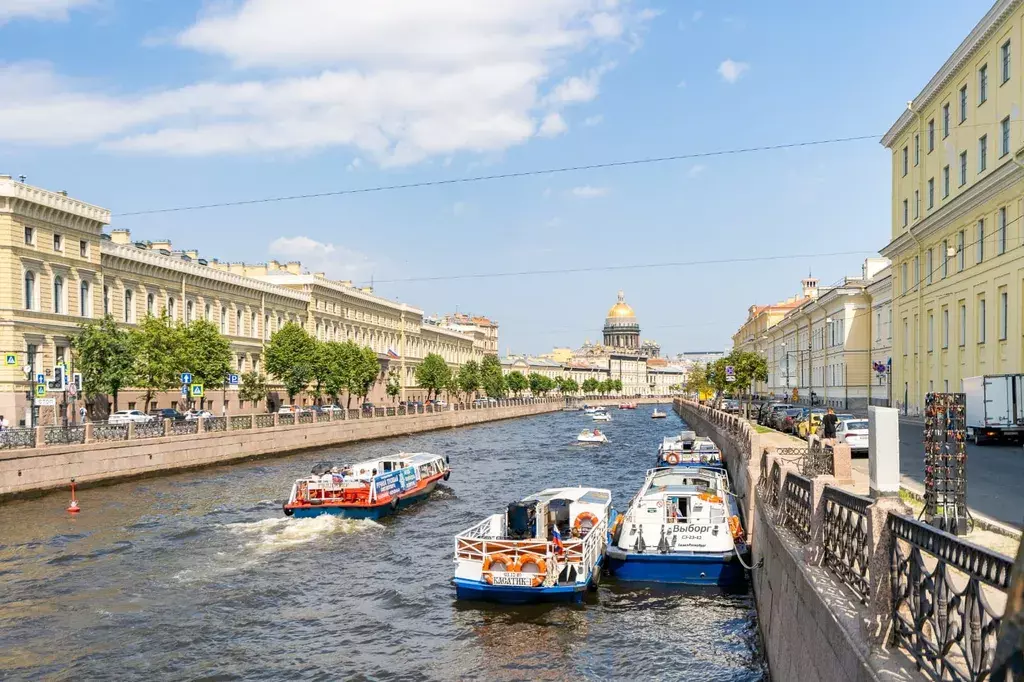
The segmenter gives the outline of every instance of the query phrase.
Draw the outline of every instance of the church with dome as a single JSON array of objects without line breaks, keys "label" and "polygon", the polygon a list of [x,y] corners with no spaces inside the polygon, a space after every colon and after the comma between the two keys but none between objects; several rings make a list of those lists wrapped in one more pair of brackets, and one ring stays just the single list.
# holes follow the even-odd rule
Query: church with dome
[{"label": "church with dome", "polygon": [[618,350],[640,351],[640,328],[632,307],[625,303],[624,292],[619,290],[617,303],[609,310],[603,329],[604,346]]}]

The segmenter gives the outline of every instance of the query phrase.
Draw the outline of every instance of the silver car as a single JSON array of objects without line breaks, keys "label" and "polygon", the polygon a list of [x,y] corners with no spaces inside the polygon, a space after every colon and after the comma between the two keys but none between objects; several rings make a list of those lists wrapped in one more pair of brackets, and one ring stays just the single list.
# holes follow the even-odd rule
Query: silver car
[{"label": "silver car", "polygon": [[107,423],[117,425],[117,424],[140,423],[147,423],[153,420],[153,417],[139,410],[119,410],[110,415]]}]

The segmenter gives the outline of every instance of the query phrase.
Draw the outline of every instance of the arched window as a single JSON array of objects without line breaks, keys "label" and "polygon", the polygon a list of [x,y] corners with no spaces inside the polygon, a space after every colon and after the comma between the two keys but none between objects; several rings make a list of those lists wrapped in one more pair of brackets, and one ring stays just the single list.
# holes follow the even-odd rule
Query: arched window
[{"label": "arched window", "polygon": [[104,285],[103,290],[103,298],[104,316],[110,314],[110,293],[109,286]]},{"label": "arched window", "polygon": [[186,324],[192,323],[194,309],[193,302],[188,300],[186,303],[185,316],[185,320]]},{"label": "arched window", "polygon": [[135,318],[135,314],[133,300],[133,293],[131,289],[126,289],[125,293],[124,322],[129,323],[134,322]]},{"label": "arched window", "polygon": [[236,323],[235,336],[242,336],[244,331],[242,311],[237,309],[236,314]]},{"label": "arched window", "polygon": [[154,315],[154,309],[155,301],[154,294],[148,293],[146,301],[147,311],[147,315],[152,316]]},{"label": "arched window", "polygon": [[208,321],[212,321],[212,317],[211,306],[208,302],[207,304],[206,302],[204,310],[204,318]]},{"label": "arched window", "polygon": [[220,322],[220,333],[226,335],[228,332],[227,311],[225,307],[221,307]]},{"label": "arched window", "polygon": [[257,314],[252,311],[250,321],[250,336],[251,336],[257,339],[259,335],[258,331]]},{"label": "arched window", "polygon": [[64,309],[63,303],[64,299],[64,279],[59,275],[54,278],[53,287],[53,309],[54,313],[59,314],[63,313]]},{"label": "arched window", "polygon": [[24,280],[24,302],[26,310],[35,310],[35,305],[36,297],[35,295],[36,279],[34,272],[26,270]]},{"label": "arched window", "polygon": [[268,341],[270,337],[270,315],[264,315],[263,338]]},{"label": "arched window", "polygon": [[176,300],[172,297],[167,298],[167,313],[171,320],[174,320],[176,317]]},{"label": "arched window", "polygon": [[80,284],[80,315],[83,317],[90,317],[90,289],[88,281],[83,280]]}]

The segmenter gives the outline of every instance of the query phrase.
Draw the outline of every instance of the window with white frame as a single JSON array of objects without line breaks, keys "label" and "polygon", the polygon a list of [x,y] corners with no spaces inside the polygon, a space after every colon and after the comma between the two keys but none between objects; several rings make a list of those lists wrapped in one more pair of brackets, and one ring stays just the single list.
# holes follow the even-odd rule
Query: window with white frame
[{"label": "window with white frame", "polygon": [[53,312],[57,314],[61,314],[65,312],[64,298],[65,294],[64,285],[64,280],[62,276],[58,275],[54,277],[53,284]]},{"label": "window with white frame", "polygon": [[1011,42],[1009,39],[1000,47],[1001,67],[1001,84],[1008,82],[1010,78],[1011,70]]},{"label": "window with white frame", "polygon": [[1006,207],[1001,207],[997,212],[997,233],[996,237],[997,245],[997,255],[1002,255],[1006,250],[1007,215],[1007,211]]},{"label": "window with white frame", "polygon": [[984,103],[988,100],[987,93],[987,64],[983,64],[979,69],[978,74],[979,101],[979,105]]},{"label": "window with white frame", "polygon": [[1001,121],[1001,133],[1000,156],[1007,156],[1010,152],[1010,117],[1008,116]]},{"label": "window with white frame", "polygon": [[999,294],[999,317],[998,321],[999,333],[999,340],[1004,341],[1007,339],[1008,327],[1008,293],[1004,287]]},{"label": "window with white frame", "polygon": [[966,305],[964,301],[959,302],[959,331],[958,344],[962,347],[966,345],[967,315]]},{"label": "window with white frame", "polygon": [[942,310],[942,348],[947,349],[949,345],[949,313],[948,308],[944,307]]},{"label": "window with white frame", "polygon": [[979,138],[978,147],[979,158],[978,163],[978,169],[979,173],[985,171],[987,167],[987,135],[983,135]]},{"label": "window with white frame", "polygon": [[24,306],[25,310],[36,310],[36,307],[38,298],[36,290],[37,282],[36,276],[34,272],[30,270],[26,270],[23,278],[24,292]]},{"label": "window with white frame", "polygon": [[976,230],[976,263],[981,263],[984,259],[985,229],[985,222],[983,218],[978,220]]},{"label": "window with white frame", "polygon": [[91,317],[91,306],[89,282],[83,279],[80,283],[79,301],[80,305],[80,317]]},{"label": "window with white frame", "polygon": [[[968,165],[967,152],[965,151],[960,153],[959,158],[959,184],[961,187],[965,185],[967,181],[968,169]],[[944,190],[948,195],[948,188]]]},{"label": "window with white frame", "polygon": [[978,343],[983,345],[986,341],[986,300],[983,298],[978,298]]},{"label": "window with white frame", "polygon": [[965,122],[967,118],[968,100],[967,86],[965,85],[961,87],[959,94],[959,122],[961,123]]}]

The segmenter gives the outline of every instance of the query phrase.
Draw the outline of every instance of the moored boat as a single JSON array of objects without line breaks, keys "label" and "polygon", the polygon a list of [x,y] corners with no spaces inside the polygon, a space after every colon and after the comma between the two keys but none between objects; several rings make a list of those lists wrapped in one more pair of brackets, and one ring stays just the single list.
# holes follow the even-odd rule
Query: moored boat
[{"label": "moored boat", "polygon": [[611,514],[611,492],[605,489],[570,487],[548,489],[509,505],[503,513],[495,514],[457,535],[455,541],[455,585],[457,599],[516,604],[555,601],[581,602],[586,590],[599,582],[607,544],[609,519]]},{"label": "moored boat", "polygon": [[591,415],[592,421],[611,422],[612,420],[610,415],[606,412],[596,412]]},{"label": "moored boat", "polygon": [[631,410],[637,408],[637,403],[626,402],[619,404],[618,409],[623,410]]},{"label": "moored boat", "polygon": [[651,417],[652,419],[667,418],[667,413],[656,408],[652,411]]},{"label": "moored boat", "polygon": [[724,470],[704,467],[670,467],[650,470],[643,485],[625,512],[614,521],[611,543],[607,551],[609,572],[619,580],[704,585],[732,586],[746,579],[742,558],[748,551],[734,497],[729,490],[728,475]]},{"label": "moored boat", "polygon": [[577,436],[577,442],[586,444],[595,443],[593,444],[607,443],[609,438],[598,429],[591,430],[585,429]]},{"label": "moored boat", "polygon": [[283,506],[285,515],[303,518],[329,514],[356,519],[380,519],[427,497],[441,480],[448,480],[451,472],[446,457],[429,453],[399,453],[391,456],[338,467],[329,462],[316,465],[309,476],[294,481],[289,499]]},{"label": "moored boat", "polygon": [[585,405],[583,409],[584,414],[588,415],[592,415],[599,412],[603,411],[604,408],[596,406],[589,406]]},{"label": "moored boat", "polygon": [[713,467],[722,467],[721,451],[710,438],[698,436],[692,431],[682,431],[679,435],[664,437],[662,443],[659,447],[656,462],[657,467],[684,465],[693,465]]}]

